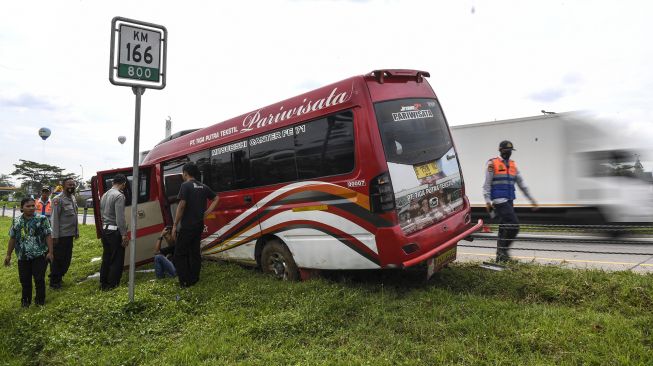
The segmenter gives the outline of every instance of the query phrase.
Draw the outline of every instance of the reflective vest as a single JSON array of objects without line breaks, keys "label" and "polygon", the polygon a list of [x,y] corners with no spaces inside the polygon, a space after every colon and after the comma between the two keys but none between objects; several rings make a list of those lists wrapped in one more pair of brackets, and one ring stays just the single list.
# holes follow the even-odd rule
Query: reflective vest
[{"label": "reflective vest", "polygon": [[[36,214],[41,215],[43,214],[43,204],[40,198],[36,200],[35,201],[36,210],[35,212]],[[45,205],[45,215],[49,217],[51,216],[52,210],[51,204],[52,200],[50,198]]]},{"label": "reflective vest", "polygon": [[503,159],[497,157],[492,160],[494,176],[491,185],[491,199],[504,198],[511,200],[515,200],[515,181],[517,173],[517,168],[515,162],[509,159],[509,166],[507,169]]}]

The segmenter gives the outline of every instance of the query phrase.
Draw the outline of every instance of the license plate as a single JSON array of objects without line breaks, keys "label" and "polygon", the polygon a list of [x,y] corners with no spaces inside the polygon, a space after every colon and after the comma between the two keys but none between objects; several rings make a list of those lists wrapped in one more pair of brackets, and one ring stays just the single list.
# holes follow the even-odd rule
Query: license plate
[{"label": "license plate", "polygon": [[431,258],[427,260],[427,279],[429,279],[433,274],[441,269],[445,265],[455,260],[457,252],[457,247],[453,247],[436,257]]},{"label": "license plate", "polygon": [[439,171],[435,162],[431,162],[425,164],[413,166],[418,179],[422,179],[439,173]]}]

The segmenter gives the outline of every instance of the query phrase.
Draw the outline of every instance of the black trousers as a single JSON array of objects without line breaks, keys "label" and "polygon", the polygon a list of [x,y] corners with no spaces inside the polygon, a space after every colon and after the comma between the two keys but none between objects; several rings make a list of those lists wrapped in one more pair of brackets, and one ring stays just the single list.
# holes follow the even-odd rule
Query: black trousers
[{"label": "black trousers", "polygon": [[73,236],[59,237],[57,244],[53,244],[53,251],[54,259],[50,266],[50,285],[57,285],[61,283],[63,277],[67,272],[71,263],[73,246]]},{"label": "black trousers", "polygon": [[125,254],[125,249],[122,245],[122,237],[119,231],[115,230],[103,230],[102,239],[103,248],[102,261],[100,272],[100,285],[102,289],[110,289],[118,286],[120,282],[123,270]]},{"label": "black trousers", "polygon": [[45,275],[47,264],[45,255],[29,260],[18,260],[18,265],[19,277],[22,288],[22,297],[21,302],[23,306],[27,306],[31,304],[32,298],[32,278],[33,278],[36,290],[35,304],[42,305],[45,303]]},{"label": "black trousers", "polygon": [[511,200],[504,203],[493,205],[499,221],[499,227],[497,247],[496,258],[497,261],[504,261],[509,259],[508,250],[519,232],[519,222],[514,210],[513,201]]},{"label": "black trousers", "polygon": [[177,239],[174,253],[173,262],[177,271],[178,278],[181,286],[191,286],[198,282],[201,268],[201,252],[200,247],[201,235],[203,230],[203,226],[191,228],[182,228],[177,234]]}]

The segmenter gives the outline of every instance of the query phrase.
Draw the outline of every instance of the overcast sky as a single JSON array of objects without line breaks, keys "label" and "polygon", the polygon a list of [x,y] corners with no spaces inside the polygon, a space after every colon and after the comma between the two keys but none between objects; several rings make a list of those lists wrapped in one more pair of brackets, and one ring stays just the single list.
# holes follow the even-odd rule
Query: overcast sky
[{"label": "overcast sky", "polygon": [[[164,137],[165,118],[171,115],[174,131],[207,126],[324,85],[380,68],[413,68],[431,72],[430,82],[439,98],[451,125],[539,115],[542,109],[559,112],[583,109],[615,122],[632,139],[653,139],[653,23],[650,19],[653,3],[645,1],[470,1],[235,1],[231,2],[169,1],[21,1],[3,2],[0,18],[0,110],[1,136],[0,173],[11,173],[19,158],[57,165],[81,175],[87,179],[98,170],[131,166],[135,97],[129,88],[114,86],[108,80],[110,25],[114,15],[166,25],[169,35],[167,87],[163,90],[147,90],[142,99],[141,151],[148,149]],[[37,136],[39,127],[49,127],[53,134],[45,143]],[[120,135],[128,136],[123,146],[117,140]]]}]

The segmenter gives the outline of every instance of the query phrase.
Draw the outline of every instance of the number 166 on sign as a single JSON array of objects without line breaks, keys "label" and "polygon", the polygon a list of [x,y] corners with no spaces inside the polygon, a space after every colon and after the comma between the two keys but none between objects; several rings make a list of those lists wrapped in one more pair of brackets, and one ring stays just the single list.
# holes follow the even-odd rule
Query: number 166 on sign
[{"label": "number 166 on sign", "polygon": [[124,78],[143,80],[158,82],[160,75],[160,51],[161,33],[143,28],[134,27],[126,25],[120,25],[120,37],[118,71],[118,76]]}]

